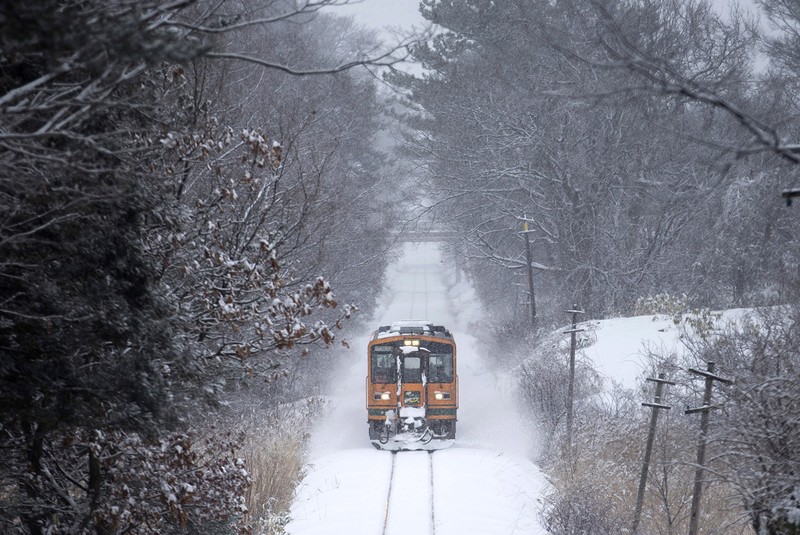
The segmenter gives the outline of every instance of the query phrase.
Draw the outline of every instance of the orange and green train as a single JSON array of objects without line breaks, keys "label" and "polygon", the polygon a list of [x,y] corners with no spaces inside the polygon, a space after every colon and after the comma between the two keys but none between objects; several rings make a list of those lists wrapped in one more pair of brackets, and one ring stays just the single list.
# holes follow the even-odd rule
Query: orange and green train
[{"label": "orange and green train", "polygon": [[451,445],[455,440],[458,402],[457,351],[452,334],[443,326],[416,320],[406,320],[380,328],[372,334],[368,347],[368,360],[366,388],[369,434],[370,441],[378,449],[399,450],[437,449]]}]

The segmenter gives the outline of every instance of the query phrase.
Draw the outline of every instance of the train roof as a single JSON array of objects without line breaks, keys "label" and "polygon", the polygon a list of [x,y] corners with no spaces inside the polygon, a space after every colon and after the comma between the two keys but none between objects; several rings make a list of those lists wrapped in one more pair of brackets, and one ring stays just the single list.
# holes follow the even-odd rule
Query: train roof
[{"label": "train roof", "polygon": [[431,322],[422,320],[400,320],[388,325],[380,326],[377,331],[373,334],[373,339],[407,335],[428,336],[453,339],[452,333],[442,325],[436,325]]}]

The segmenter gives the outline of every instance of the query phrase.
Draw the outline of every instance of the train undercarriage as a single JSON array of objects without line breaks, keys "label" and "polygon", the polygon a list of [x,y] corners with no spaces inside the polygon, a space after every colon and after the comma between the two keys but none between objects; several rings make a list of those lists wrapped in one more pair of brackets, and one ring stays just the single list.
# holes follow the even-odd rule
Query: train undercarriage
[{"label": "train undercarriage", "polygon": [[433,450],[446,448],[452,445],[455,439],[456,425],[456,420],[430,419],[424,418],[424,409],[401,408],[399,414],[392,410],[387,412],[385,420],[370,420],[369,437],[372,444],[378,449],[392,451],[423,450]]}]

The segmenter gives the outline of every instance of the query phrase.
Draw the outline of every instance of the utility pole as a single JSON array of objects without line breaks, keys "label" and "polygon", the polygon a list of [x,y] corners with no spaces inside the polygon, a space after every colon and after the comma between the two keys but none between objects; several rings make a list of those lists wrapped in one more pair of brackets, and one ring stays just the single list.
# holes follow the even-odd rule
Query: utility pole
[{"label": "utility pole", "polygon": [[515,288],[514,317],[513,315],[515,325],[518,317],[518,313],[520,313],[524,316],[527,316],[528,312],[528,301],[524,296],[526,292],[523,288],[527,285],[517,279],[523,275],[520,271],[514,271],[512,279],[512,284]]},{"label": "utility pole", "polygon": [[572,447],[573,421],[573,408],[574,388],[575,366],[576,338],[576,334],[585,330],[577,328],[577,318],[578,314],[585,314],[584,311],[578,310],[577,305],[573,305],[573,308],[564,312],[572,315],[572,328],[564,332],[565,334],[569,333],[571,337],[568,387],[566,425],[568,451],[571,453]]},{"label": "utility pole", "polygon": [[647,477],[649,466],[656,430],[658,415],[658,411],[663,409],[666,410],[672,409],[670,405],[661,404],[662,397],[662,393],[664,385],[674,385],[675,383],[665,379],[665,375],[663,372],[658,374],[658,378],[646,378],[646,380],[656,383],[655,397],[653,403],[643,402],[642,405],[652,407],[651,419],[640,479],[631,533],[636,535],[640,520],[643,503]]},{"label": "utility pole", "polygon": [[534,288],[532,258],[531,248],[528,221],[523,218],[523,231],[525,242],[526,259],[529,295],[530,317],[530,321],[531,327],[535,327],[537,316]]},{"label": "utility pole", "polygon": [[715,362],[709,361],[707,365],[707,371],[703,371],[692,368],[687,369],[691,373],[705,377],[705,387],[703,403],[701,407],[686,409],[685,414],[701,413],[700,434],[698,445],[693,497],[691,507],[689,530],[688,535],[697,535],[700,511],[700,504],[702,492],[706,445],[710,410],[714,408],[711,404],[713,381],[718,381],[730,385],[732,381],[714,374]]}]

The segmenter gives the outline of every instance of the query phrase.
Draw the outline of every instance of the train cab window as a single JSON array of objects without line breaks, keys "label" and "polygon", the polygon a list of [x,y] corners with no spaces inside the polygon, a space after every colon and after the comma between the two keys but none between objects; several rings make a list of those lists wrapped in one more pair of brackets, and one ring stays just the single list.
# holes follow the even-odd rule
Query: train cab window
[{"label": "train cab window", "polygon": [[403,368],[402,377],[403,383],[422,383],[422,359],[418,356],[407,356],[403,358]]},{"label": "train cab window", "polygon": [[431,354],[429,358],[429,382],[442,383],[448,383],[453,381],[453,359],[452,355],[439,355]]},{"label": "train cab window", "polygon": [[390,352],[385,352],[375,351],[379,348],[375,348],[371,357],[372,383],[392,383],[396,382],[396,357]]}]

